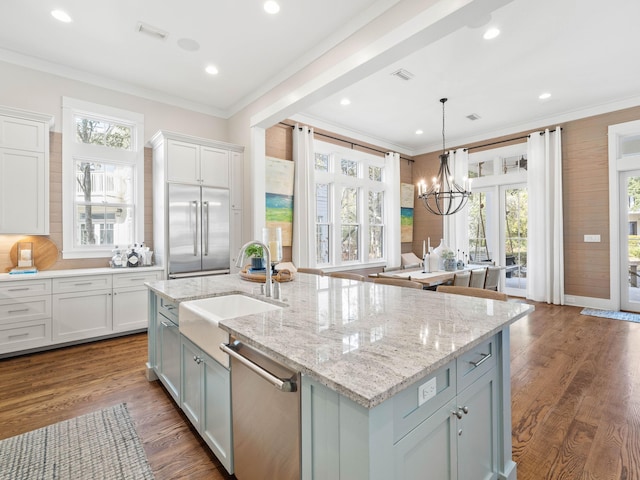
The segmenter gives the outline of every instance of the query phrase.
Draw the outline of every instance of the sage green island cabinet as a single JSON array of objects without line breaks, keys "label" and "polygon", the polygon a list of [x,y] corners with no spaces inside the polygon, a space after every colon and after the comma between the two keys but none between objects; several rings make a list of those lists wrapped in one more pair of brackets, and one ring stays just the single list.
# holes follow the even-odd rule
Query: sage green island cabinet
[{"label": "sage green island cabinet", "polygon": [[[244,441],[232,431],[233,399],[230,389],[234,374],[218,359],[220,337],[208,334],[211,327],[301,374],[300,415],[301,448],[300,467],[302,480],[420,480],[517,480],[517,465],[512,461],[509,355],[509,325],[533,310],[531,305],[466,297],[299,273],[292,282],[281,284],[281,300],[262,297],[254,284],[232,275],[150,282],[150,305],[155,305],[155,323],[163,317],[157,313],[159,302],[183,302],[221,295],[245,295],[280,307],[252,314],[212,317],[200,325],[199,335],[185,336],[187,323],[181,325],[179,359],[180,369],[178,405],[228,471],[234,472],[232,443]],[[159,327],[150,330],[149,349],[150,380],[156,375],[167,385],[161,359],[168,338]],[[175,362],[175,346],[169,347]]]},{"label": "sage green island cabinet", "polygon": [[230,375],[229,371],[183,335],[182,340],[182,363],[183,367],[182,382],[182,410],[188,418],[212,451],[229,472],[233,473],[231,422],[231,408]]}]

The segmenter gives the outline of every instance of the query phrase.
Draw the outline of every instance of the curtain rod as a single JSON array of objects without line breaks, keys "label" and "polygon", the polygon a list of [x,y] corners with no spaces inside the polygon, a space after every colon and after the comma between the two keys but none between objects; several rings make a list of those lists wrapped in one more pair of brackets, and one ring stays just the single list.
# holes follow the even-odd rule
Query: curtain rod
[{"label": "curtain rod", "polygon": [[[529,138],[531,134],[521,136],[489,143],[465,148],[463,148],[463,151],[468,151],[474,149],[481,148],[514,141]],[[542,131],[538,133],[543,136],[546,132]],[[555,129],[549,131],[549,133],[553,133],[557,130]],[[562,128],[559,129],[562,131]]]},{"label": "curtain rod", "polygon": [[[383,154],[389,153],[387,152],[379,150],[375,148],[360,144],[347,140],[339,138],[322,133],[314,131],[314,135],[316,135],[338,141],[345,143],[350,144],[352,149],[356,146],[377,152]],[[293,128],[295,128],[295,125],[291,125],[284,122],[279,122],[279,124]],[[409,162],[415,162],[414,160],[406,157],[400,156],[400,159],[405,160]]]}]

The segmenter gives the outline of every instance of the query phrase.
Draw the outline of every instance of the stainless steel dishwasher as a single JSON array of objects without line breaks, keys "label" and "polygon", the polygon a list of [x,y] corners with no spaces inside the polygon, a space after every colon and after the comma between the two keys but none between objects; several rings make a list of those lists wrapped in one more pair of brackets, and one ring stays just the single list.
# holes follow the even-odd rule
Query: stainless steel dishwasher
[{"label": "stainless steel dishwasher", "polygon": [[221,345],[221,349],[229,355],[231,360],[231,377],[234,472],[237,480],[262,480],[267,479],[290,480],[299,480],[301,475],[301,437],[300,374],[287,368],[254,349],[231,338],[230,345]]}]

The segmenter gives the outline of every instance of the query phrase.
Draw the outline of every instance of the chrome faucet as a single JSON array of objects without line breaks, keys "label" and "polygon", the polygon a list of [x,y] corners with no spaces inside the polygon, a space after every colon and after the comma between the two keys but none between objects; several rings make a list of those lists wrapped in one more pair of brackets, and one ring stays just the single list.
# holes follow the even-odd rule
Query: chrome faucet
[{"label": "chrome faucet", "polygon": [[248,247],[255,244],[261,246],[263,250],[265,257],[266,266],[265,267],[266,272],[265,287],[265,297],[271,297],[272,291],[272,284],[271,261],[271,254],[268,246],[261,242],[257,240],[252,240],[243,245],[240,250],[238,256],[236,263],[236,267],[241,268],[243,259],[245,256],[245,252]]}]

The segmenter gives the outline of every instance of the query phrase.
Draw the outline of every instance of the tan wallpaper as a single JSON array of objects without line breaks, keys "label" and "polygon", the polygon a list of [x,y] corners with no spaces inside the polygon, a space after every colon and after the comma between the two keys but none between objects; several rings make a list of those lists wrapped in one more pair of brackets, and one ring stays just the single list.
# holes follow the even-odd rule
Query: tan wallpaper
[{"label": "tan wallpaper", "polygon": [[[51,132],[50,137],[50,233],[47,237],[55,243],[60,251],[62,247],[62,135],[58,132]],[[144,241],[152,249],[153,234],[152,211],[152,148],[145,148],[145,158],[144,162],[145,176],[145,236]],[[61,254],[58,260],[51,268],[52,270],[82,268],[108,267],[108,259],[103,258],[87,259],[63,260]],[[15,266],[11,263],[9,254],[11,247],[23,236],[17,235],[0,235],[0,272],[8,271]]]}]

